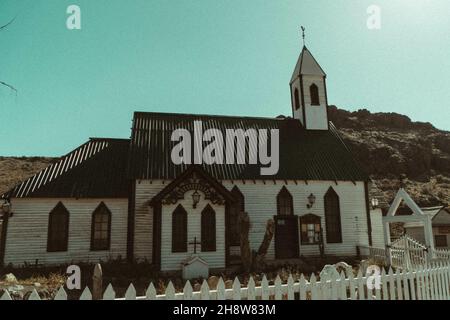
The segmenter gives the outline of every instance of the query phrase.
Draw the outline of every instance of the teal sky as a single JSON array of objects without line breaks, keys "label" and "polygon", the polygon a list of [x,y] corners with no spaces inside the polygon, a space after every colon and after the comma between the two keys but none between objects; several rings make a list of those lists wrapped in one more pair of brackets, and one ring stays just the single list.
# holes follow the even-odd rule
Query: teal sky
[{"label": "teal sky", "polygon": [[[0,79],[18,88],[17,98],[8,88],[0,87],[0,155],[39,155],[58,156],[68,152],[92,137],[129,137],[133,111],[154,111],[256,116],[291,115],[288,83],[301,47],[299,26],[307,26],[307,45],[327,74],[329,103],[350,110],[366,108],[374,112],[396,112],[408,115],[414,120],[430,122],[439,128],[450,130],[449,116],[450,92],[450,0],[286,0],[274,1],[252,0],[127,0],[0,0],[0,22],[5,23],[17,14],[15,22],[0,33]],[[66,28],[66,7],[71,4],[79,4],[82,14],[82,30],[71,31]],[[378,4],[382,10],[382,30],[368,30],[366,9],[371,4]]]}]

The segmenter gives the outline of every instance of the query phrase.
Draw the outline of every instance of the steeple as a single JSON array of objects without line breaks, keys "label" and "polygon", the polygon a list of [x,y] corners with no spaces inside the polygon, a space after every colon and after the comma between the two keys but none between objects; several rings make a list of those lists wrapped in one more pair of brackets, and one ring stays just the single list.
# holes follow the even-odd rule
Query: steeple
[{"label": "steeple", "polygon": [[304,45],[295,67],[293,74],[290,81],[292,107],[293,113],[293,117],[301,122],[306,129],[313,130],[328,130],[328,122],[327,109],[328,105],[326,89],[326,74],[306,46]]}]

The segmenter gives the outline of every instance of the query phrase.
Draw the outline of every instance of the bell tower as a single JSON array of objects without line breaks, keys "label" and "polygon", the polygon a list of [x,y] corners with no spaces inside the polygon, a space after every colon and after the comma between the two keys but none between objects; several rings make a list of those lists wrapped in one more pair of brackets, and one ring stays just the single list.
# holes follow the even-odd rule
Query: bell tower
[{"label": "bell tower", "polygon": [[301,53],[294,70],[290,83],[293,117],[301,122],[305,129],[310,130],[328,130],[328,116],[327,111],[328,105],[326,89],[326,74],[320,66],[306,46],[304,45]]}]

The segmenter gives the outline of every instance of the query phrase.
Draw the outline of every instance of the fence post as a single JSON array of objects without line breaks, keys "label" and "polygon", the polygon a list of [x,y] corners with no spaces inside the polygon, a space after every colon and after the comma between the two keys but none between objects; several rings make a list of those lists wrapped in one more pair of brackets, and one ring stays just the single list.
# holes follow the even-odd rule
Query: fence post
[{"label": "fence post", "polygon": [[102,300],[103,293],[102,282],[102,269],[100,264],[96,264],[94,270],[93,279],[92,277],[93,282],[92,299],[95,300]]}]

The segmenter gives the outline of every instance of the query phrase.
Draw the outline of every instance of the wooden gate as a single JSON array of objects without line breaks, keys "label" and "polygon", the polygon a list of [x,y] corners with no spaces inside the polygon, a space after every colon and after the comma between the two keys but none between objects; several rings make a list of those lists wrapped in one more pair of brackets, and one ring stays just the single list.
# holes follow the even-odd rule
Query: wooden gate
[{"label": "wooden gate", "polygon": [[392,243],[390,248],[391,264],[393,267],[400,268],[408,270],[415,270],[417,267],[427,265],[427,250],[426,246],[422,244],[418,241],[412,238],[407,235],[404,235]]}]

